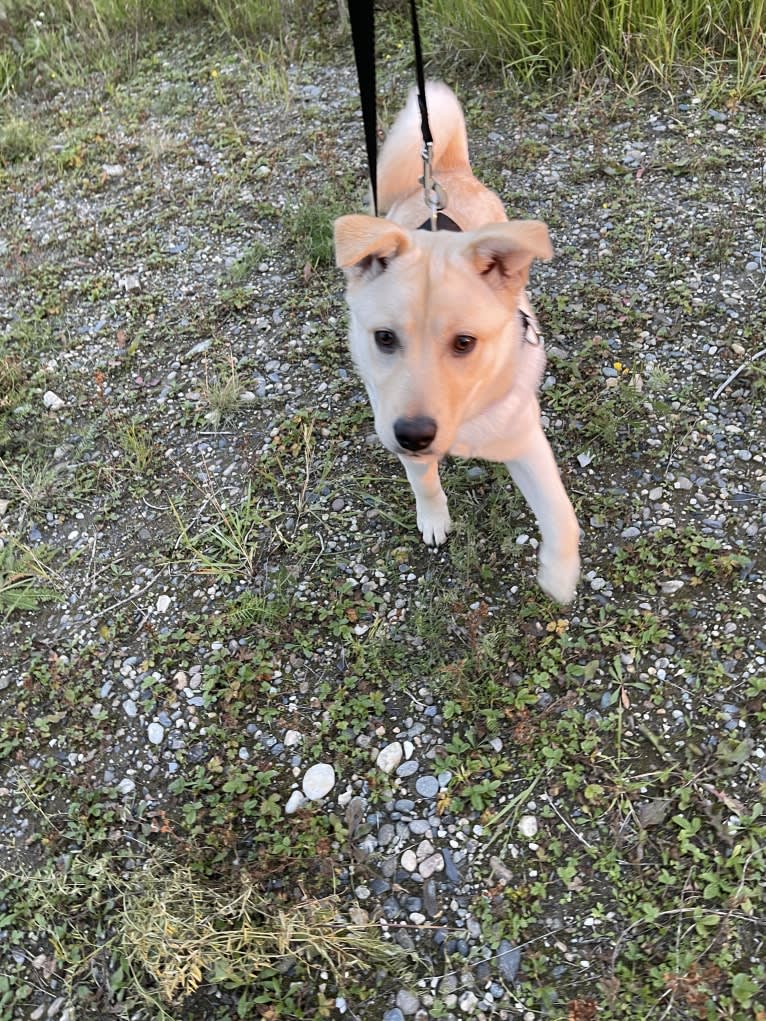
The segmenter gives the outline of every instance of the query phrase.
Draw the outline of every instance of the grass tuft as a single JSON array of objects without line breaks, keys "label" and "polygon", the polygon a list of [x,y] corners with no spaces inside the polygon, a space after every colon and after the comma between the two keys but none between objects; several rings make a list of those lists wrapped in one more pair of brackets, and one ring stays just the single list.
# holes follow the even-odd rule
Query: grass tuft
[{"label": "grass tuft", "polygon": [[30,549],[12,538],[4,539],[0,536],[0,616],[8,615],[16,611],[27,611],[37,609],[42,602],[58,599],[58,593],[52,584],[53,576],[41,558]]},{"label": "grass tuft", "polygon": [[299,259],[313,268],[332,266],[334,259],[333,234],[333,221],[348,209],[348,201],[343,199],[336,190],[326,187],[320,196],[307,191],[300,194],[298,206],[286,216],[285,225]]},{"label": "grass tuft", "polygon": [[[23,118],[12,117],[0,124],[0,163],[5,164],[19,162],[35,154],[39,146],[39,137],[31,123]],[[0,394],[3,388],[0,384]],[[0,366],[0,374],[3,370]]]}]

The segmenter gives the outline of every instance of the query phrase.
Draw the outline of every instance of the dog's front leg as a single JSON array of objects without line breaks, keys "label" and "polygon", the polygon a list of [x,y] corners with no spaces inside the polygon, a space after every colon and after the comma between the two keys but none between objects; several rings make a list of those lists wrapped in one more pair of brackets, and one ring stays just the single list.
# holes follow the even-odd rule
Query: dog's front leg
[{"label": "dog's front leg", "polygon": [[452,527],[446,499],[439,477],[438,461],[434,458],[421,459],[399,456],[416,499],[417,524],[425,542],[430,545],[441,545]]},{"label": "dog's front leg", "polygon": [[580,572],[579,543],[580,530],[574,510],[565,490],[551,448],[542,430],[539,426],[533,431],[519,456],[504,463],[536,517],[542,538],[539,554],[538,581],[542,589],[556,601],[563,604],[571,602],[574,597]]}]

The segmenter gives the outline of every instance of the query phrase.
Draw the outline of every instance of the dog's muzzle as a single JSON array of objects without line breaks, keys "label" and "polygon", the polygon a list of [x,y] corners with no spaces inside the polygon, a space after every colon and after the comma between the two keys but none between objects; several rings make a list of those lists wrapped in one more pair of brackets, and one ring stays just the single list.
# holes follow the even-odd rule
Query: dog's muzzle
[{"label": "dog's muzzle", "polygon": [[413,453],[425,451],[432,444],[437,432],[437,424],[432,418],[425,416],[417,416],[412,418],[400,418],[395,421],[393,427],[394,435],[401,448]]}]

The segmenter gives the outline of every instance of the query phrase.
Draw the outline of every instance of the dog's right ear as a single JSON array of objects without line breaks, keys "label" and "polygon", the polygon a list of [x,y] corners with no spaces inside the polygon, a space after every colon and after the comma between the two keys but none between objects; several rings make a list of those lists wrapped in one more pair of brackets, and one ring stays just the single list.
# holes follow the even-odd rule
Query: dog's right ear
[{"label": "dog's right ear", "polygon": [[376,276],[385,269],[391,259],[404,253],[411,245],[411,241],[406,231],[386,219],[358,214],[353,214],[340,217],[335,221],[334,228],[336,263],[350,277],[372,275]]}]

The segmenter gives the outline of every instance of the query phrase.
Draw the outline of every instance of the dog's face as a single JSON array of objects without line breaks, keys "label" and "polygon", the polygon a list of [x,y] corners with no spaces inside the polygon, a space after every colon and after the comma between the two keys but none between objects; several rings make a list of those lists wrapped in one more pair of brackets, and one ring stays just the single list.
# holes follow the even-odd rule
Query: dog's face
[{"label": "dog's face", "polygon": [[353,358],[370,394],[377,432],[386,447],[401,456],[442,458],[450,448],[461,423],[481,412],[511,388],[517,351],[517,310],[532,258],[550,258],[552,252],[546,226],[538,221],[516,221],[494,224],[467,233],[410,231],[384,219],[356,215],[341,217],[335,224],[336,257],[347,276],[347,299],[350,310],[350,344]]}]

